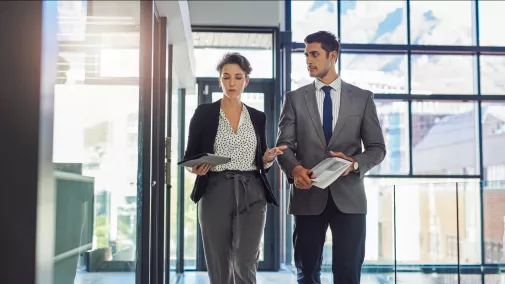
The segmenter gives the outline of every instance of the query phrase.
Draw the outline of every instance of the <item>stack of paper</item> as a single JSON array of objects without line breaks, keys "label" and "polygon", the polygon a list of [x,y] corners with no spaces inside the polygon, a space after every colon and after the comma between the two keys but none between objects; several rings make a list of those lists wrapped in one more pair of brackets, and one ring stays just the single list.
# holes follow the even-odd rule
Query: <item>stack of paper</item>
[{"label": "stack of paper", "polygon": [[312,185],[324,189],[330,186],[335,180],[339,178],[352,163],[353,162],[337,157],[331,157],[324,160],[313,168],[312,170],[316,176],[316,178],[312,179]]}]

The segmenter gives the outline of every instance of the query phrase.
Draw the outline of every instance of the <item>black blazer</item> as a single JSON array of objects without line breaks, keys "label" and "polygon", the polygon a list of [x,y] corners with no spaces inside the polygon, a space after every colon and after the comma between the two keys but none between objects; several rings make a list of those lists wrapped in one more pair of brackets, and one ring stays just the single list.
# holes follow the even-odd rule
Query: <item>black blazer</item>
[{"label": "black blazer", "polygon": [[[211,104],[203,104],[198,106],[190,122],[187,146],[183,159],[186,159],[202,153],[214,153],[214,145],[217,133],[219,122],[221,99]],[[265,132],[266,128],[266,114],[244,104],[248,111],[255,130],[258,142],[256,152],[256,164],[262,179],[265,186],[265,196],[268,203],[278,206],[278,203],[267,178],[266,173],[269,170],[264,168],[263,156],[267,149],[266,136]],[[191,198],[196,204],[204,194],[208,183],[208,175],[203,176],[197,176],[191,196]]]}]

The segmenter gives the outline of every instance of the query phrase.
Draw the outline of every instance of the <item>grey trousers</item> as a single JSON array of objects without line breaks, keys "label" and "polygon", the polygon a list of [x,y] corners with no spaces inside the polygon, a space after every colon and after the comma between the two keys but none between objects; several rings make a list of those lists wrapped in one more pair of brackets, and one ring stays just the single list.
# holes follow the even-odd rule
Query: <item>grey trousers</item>
[{"label": "grey trousers", "polygon": [[224,172],[220,173],[210,173],[209,184],[204,195],[198,204],[198,211],[209,278],[211,284],[255,284],[260,248],[260,243],[262,238],[266,220],[267,206],[265,198],[264,185],[260,176],[252,172]]}]

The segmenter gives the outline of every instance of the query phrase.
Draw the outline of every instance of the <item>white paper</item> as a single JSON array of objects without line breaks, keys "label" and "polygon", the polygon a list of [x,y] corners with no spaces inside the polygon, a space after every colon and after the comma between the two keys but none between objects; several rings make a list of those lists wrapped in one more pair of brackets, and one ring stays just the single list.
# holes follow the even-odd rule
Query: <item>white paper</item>
[{"label": "white paper", "polygon": [[312,180],[312,185],[324,189],[331,185],[334,181],[338,179],[353,162],[337,157],[331,157],[324,160],[313,168],[312,170],[316,176],[316,178]]},{"label": "white paper", "polygon": [[179,166],[189,167],[193,167],[194,165],[209,164],[213,166],[215,166],[225,164],[231,161],[231,158],[223,156],[219,156],[214,154],[207,154],[207,155],[194,160],[190,160],[185,162],[185,163],[180,164]]}]

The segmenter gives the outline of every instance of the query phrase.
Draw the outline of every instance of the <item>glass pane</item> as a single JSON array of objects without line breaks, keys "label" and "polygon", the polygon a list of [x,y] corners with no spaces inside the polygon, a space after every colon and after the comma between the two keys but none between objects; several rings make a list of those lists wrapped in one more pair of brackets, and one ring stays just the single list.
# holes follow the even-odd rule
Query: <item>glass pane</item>
[{"label": "glass pane", "polygon": [[312,83],[315,79],[310,77],[307,68],[305,57],[303,53],[291,53],[291,62],[292,66],[291,71],[291,90],[295,90],[305,85]]},{"label": "glass pane", "polygon": [[475,3],[472,1],[410,1],[410,22],[411,43],[422,45],[471,45],[475,44],[473,33],[473,12]]},{"label": "glass pane", "polygon": [[[177,224],[179,208],[178,195],[178,172],[179,168],[177,165],[178,158],[180,154],[179,151],[179,133],[178,129],[181,124],[179,120],[179,111],[181,107],[178,94],[179,90],[179,82],[174,64],[173,66],[169,67],[172,73],[172,104],[171,108],[172,112],[171,117],[172,132],[171,147],[172,154],[171,165],[171,175],[170,204],[170,236],[169,240],[170,244],[170,269],[171,279],[175,279],[176,275],[175,269],[177,257],[177,241],[178,229]],[[178,55],[174,52],[174,56]]]},{"label": "glass pane", "polygon": [[409,121],[408,106],[407,102],[397,101],[375,100],[378,116],[381,124],[386,146],[386,156],[382,163],[371,170],[368,174],[377,175],[409,174]]},{"label": "glass pane", "polygon": [[[245,104],[260,111],[264,112],[264,94],[262,93],[256,93],[244,92],[242,95],[241,101]],[[220,92],[213,92],[212,95],[212,101],[214,102],[222,98],[224,93]]]},{"label": "glass pane", "polygon": [[[396,228],[396,255],[397,265],[412,270],[418,268],[420,273],[404,272],[399,271],[397,281],[399,283],[457,283],[458,246],[458,237],[457,222],[459,213],[460,234],[460,264],[477,264],[480,260],[479,247],[478,232],[471,231],[481,225],[475,215],[479,205],[478,196],[478,180],[434,179],[399,179],[395,182]],[[474,275],[462,275],[463,283],[480,283],[480,281],[468,282],[467,278],[473,279]],[[428,264],[432,266],[428,269],[420,269],[415,266]],[[452,265],[455,270],[442,266],[436,267],[441,264]],[[462,186],[462,184],[472,184],[472,186]],[[455,195],[458,188],[459,196]],[[467,225],[469,230],[465,230]]]},{"label": "glass pane", "polygon": [[273,39],[272,34],[264,33],[234,33],[198,32],[194,32],[193,36],[196,73],[196,77],[218,77],[218,73],[216,69],[218,63],[225,54],[231,52],[236,52],[240,53],[248,59],[253,70],[250,75],[251,78],[273,78]]},{"label": "glass pane", "polygon": [[[89,283],[99,281],[106,283],[135,283],[135,271],[137,255],[137,233],[138,215],[137,191],[139,136],[139,86],[131,80],[125,81],[117,80],[111,81],[101,78],[100,84],[84,83],[86,79],[102,77],[99,70],[107,70],[109,77],[122,72],[126,65],[118,64],[117,60],[100,60],[101,55],[109,53],[131,65],[139,66],[139,33],[135,21],[139,22],[140,6],[139,1],[127,3],[128,9],[120,11],[101,1],[59,1],[59,39],[72,42],[60,42],[58,73],[58,82],[55,87],[54,108],[54,131],[53,158],[57,188],[55,268],[54,273],[54,283]],[[126,41],[129,45],[126,51],[123,45]],[[138,78],[138,73],[127,75]],[[114,34],[103,31],[116,30]],[[117,270],[121,273],[105,273]],[[93,9],[86,8],[92,4]]]},{"label": "glass pane", "polygon": [[479,166],[476,117],[475,104],[463,102],[439,102],[425,101],[425,102],[412,102],[412,134],[413,168],[415,174],[426,175],[434,174],[447,175],[475,175],[479,174]]},{"label": "glass pane", "polygon": [[[189,198],[193,189],[196,178],[196,175],[184,170],[184,265],[185,269],[196,269],[197,247],[197,205]],[[188,140],[187,137],[189,133],[189,125],[191,120],[198,105],[198,95],[193,91],[187,90],[185,98],[185,134],[186,136],[184,149],[186,149]],[[195,91],[199,88],[195,87]]]},{"label": "glass pane", "polygon": [[406,15],[406,1],[357,1],[341,1],[341,9],[340,13],[341,19],[341,40],[345,43],[361,43],[366,44],[370,43],[379,44],[407,44]]},{"label": "glass pane", "polygon": [[484,251],[486,263],[501,264],[505,263],[504,241],[505,235],[504,224],[505,226],[505,152],[496,149],[501,149],[505,142],[505,103],[482,103],[482,129],[483,147],[484,179],[485,179],[483,196],[484,220],[484,233],[485,251]]},{"label": "glass pane", "polygon": [[407,56],[403,55],[373,55],[351,54],[345,53],[341,55],[341,71],[342,79],[348,83],[353,84],[364,89],[369,90],[375,93],[399,93],[404,94],[408,93],[407,78]]},{"label": "glass pane", "polygon": [[412,65],[412,88],[411,93],[423,95],[438,94],[477,94],[475,79],[474,75],[476,70],[476,61],[474,56],[448,55],[411,55]]},{"label": "glass pane", "polygon": [[305,38],[308,34],[323,30],[331,32],[337,35],[338,31],[338,20],[337,1],[319,1],[314,0],[310,1],[291,1],[291,19],[292,42],[303,42]]},{"label": "glass pane", "polygon": [[505,56],[499,56],[481,55],[480,58],[481,82],[481,94],[486,95],[505,95]]},{"label": "glass pane", "polygon": [[505,2],[501,1],[484,1],[480,0],[482,1],[478,1],[479,11],[479,22],[480,40],[479,44],[483,46],[505,46],[505,35],[502,31],[501,27],[505,26],[505,20],[503,17],[503,12],[505,9]]}]

